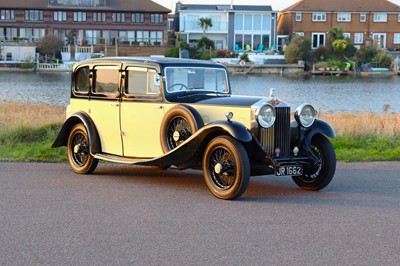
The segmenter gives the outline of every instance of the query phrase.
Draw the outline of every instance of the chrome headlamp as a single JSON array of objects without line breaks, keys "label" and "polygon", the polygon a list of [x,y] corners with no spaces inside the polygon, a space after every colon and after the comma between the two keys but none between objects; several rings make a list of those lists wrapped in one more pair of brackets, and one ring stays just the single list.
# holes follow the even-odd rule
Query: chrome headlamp
[{"label": "chrome headlamp", "polygon": [[317,115],[317,113],[313,106],[309,104],[303,104],[297,108],[294,114],[294,116],[297,122],[304,127],[310,127],[314,122]]},{"label": "chrome headlamp", "polygon": [[255,114],[256,119],[259,125],[264,128],[268,128],[272,126],[274,124],[276,117],[276,113],[274,107],[269,104],[265,104],[257,108]]}]

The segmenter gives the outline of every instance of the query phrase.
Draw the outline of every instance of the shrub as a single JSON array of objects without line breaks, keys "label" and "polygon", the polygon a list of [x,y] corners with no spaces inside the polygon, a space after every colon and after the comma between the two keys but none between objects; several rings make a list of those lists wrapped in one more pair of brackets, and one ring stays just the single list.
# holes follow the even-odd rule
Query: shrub
[{"label": "shrub", "polygon": [[223,50],[216,50],[214,51],[216,54],[218,58],[236,58],[238,57],[238,53],[234,52],[230,52],[230,51],[225,49]]},{"label": "shrub", "polygon": [[327,62],[323,61],[318,61],[320,62],[315,63],[314,67],[317,71],[318,70],[321,68],[326,69],[328,66]]},{"label": "shrub", "polygon": [[198,49],[205,49],[203,48],[207,49],[211,47],[213,50],[215,47],[214,41],[213,41],[208,38],[204,36],[205,37],[203,37],[199,40],[197,45]]},{"label": "shrub", "polygon": [[311,58],[310,57],[311,53],[310,51],[311,43],[309,39],[303,36],[295,35],[294,34],[291,41],[286,48],[284,56],[285,56],[285,61],[288,63],[296,63],[300,60],[302,60],[306,61]]},{"label": "shrub", "polygon": [[344,51],[343,50],[343,55],[348,58],[354,57],[355,53],[356,55],[357,49],[353,44],[352,44],[350,39],[346,38],[347,45]]},{"label": "shrub", "polygon": [[341,54],[343,54],[343,53],[345,50],[347,46],[347,41],[346,41],[342,39],[339,39],[335,40],[332,44],[332,46],[334,49],[335,50]]},{"label": "shrub", "polygon": [[379,50],[377,54],[373,57],[371,62],[372,62],[373,67],[385,68],[389,68],[392,62],[392,58],[387,52],[383,50]]},{"label": "shrub", "polygon": [[240,60],[244,60],[245,62],[249,62],[250,61],[248,57],[248,54],[247,53],[243,53],[240,57]]},{"label": "shrub", "polygon": [[316,61],[323,61],[330,57],[330,52],[328,47],[324,46],[321,46],[319,47],[313,51],[313,57],[315,60]]},{"label": "shrub", "polygon": [[165,57],[172,57],[179,58],[179,47],[175,47],[171,48],[165,51],[164,53]]}]

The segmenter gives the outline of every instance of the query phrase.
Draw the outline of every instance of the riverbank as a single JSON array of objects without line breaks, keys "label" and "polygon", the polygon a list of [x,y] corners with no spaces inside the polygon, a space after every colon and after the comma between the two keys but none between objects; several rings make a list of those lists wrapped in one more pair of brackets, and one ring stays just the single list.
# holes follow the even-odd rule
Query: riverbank
[{"label": "riverbank", "polygon": [[[67,160],[65,148],[52,149],[51,145],[59,131],[65,118],[65,107],[42,104],[27,104],[12,102],[0,102],[0,161],[32,161],[55,162],[63,162]],[[321,113],[320,118],[330,123],[335,130],[338,137],[332,140],[339,161],[348,162],[371,161],[400,161],[400,113],[381,114],[363,113],[352,114],[348,113]]]}]

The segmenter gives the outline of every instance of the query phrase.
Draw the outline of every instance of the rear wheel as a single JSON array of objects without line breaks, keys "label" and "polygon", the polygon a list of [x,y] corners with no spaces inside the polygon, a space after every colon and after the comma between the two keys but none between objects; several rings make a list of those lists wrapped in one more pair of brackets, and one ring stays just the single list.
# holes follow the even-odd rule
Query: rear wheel
[{"label": "rear wheel", "polygon": [[295,183],[300,187],[305,190],[319,190],[327,186],[331,181],[335,173],[336,167],[336,157],[334,149],[331,143],[324,135],[318,135],[314,136],[311,142],[312,152],[320,159],[320,163],[305,168],[302,176],[294,176],[292,177]]},{"label": "rear wheel", "polygon": [[204,125],[200,115],[196,110],[188,106],[182,105],[177,105],[169,110],[165,116],[163,120],[161,125],[160,140],[163,152],[166,153],[180,145],[200,128]]},{"label": "rear wheel", "polygon": [[246,151],[241,142],[229,136],[221,136],[213,139],[206,148],[203,158],[203,170],[206,183],[209,189],[216,197],[229,200],[240,197],[245,191],[248,185],[250,177],[250,162]]},{"label": "rear wheel", "polygon": [[68,151],[68,157],[69,163],[74,172],[81,174],[89,174],[93,172],[97,166],[99,160],[94,158],[90,153],[89,142],[87,131],[83,124],[76,124],[72,129],[69,136],[68,141],[67,147]]}]

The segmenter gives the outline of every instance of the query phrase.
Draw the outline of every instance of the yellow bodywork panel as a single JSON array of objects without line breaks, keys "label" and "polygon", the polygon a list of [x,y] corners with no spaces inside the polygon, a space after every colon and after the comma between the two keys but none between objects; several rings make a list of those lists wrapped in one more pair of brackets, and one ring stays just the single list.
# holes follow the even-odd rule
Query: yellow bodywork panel
[{"label": "yellow bodywork panel", "polygon": [[154,157],[162,155],[163,153],[160,142],[160,128],[164,114],[164,108],[163,104],[154,102],[121,102],[121,124],[124,152],[124,156],[135,157]]}]

